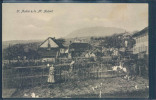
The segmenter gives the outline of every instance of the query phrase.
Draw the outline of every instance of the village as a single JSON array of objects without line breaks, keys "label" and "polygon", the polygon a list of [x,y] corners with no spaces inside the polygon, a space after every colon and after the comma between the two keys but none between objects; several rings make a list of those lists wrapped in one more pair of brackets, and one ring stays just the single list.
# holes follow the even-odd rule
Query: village
[{"label": "village", "polygon": [[133,98],[137,96],[140,97],[148,97],[149,86],[148,79],[148,27],[147,27],[131,35],[127,32],[104,37],[97,37],[66,39],[57,39],[54,37],[49,37],[44,41],[40,43],[18,44],[10,45],[3,50],[3,61],[2,65],[3,75],[3,93],[7,98],[10,97],[17,98],[15,97],[28,98],[91,98],[110,98],[119,96],[123,98],[128,96]]}]

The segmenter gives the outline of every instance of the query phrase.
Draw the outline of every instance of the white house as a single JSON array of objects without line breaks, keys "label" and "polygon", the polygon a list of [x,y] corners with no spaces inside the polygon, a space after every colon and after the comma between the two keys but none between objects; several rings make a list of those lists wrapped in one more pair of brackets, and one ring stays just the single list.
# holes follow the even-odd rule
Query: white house
[{"label": "white house", "polygon": [[133,54],[138,54],[139,59],[140,58],[143,58],[146,53],[147,56],[148,52],[148,27],[145,28],[139,32],[138,32],[134,34],[133,35],[134,40],[135,38],[136,43],[133,48]]}]

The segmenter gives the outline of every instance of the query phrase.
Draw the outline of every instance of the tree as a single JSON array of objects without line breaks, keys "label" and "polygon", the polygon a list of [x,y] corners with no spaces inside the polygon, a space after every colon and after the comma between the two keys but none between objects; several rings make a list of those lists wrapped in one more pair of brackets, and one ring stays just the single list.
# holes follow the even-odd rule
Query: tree
[{"label": "tree", "polygon": [[58,43],[63,44],[67,41],[64,40],[66,39],[60,38],[56,40],[57,42]]},{"label": "tree", "polygon": [[127,46],[129,49],[132,48],[135,43],[135,41],[132,37],[127,35],[125,36],[122,34],[116,35],[118,34],[114,34],[114,35],[108,37],[108,36],[103,39],[105,40],[101,42],[100,45],[101,46],[108,48],[119,48],[117,49],[122,48],[124,48],[122,47],[126,48],[125,43],[126,40],[128,44],[127,45]]},{"label": "tree", "polygon": [[91,37],[90,40],[93,41],[94,39],[94,37]]},{"label": "tree", "polygon": [[31,44],[15,44],[17,45],[10,46],[3,50],[3,59],[11,60],[14,59],[20,59],[18,58],[22,59],[25,55],[27,57],[25,58],[32,59],[37,59],[39,56],[36,48],[32,48],[34,47],[34,44],[29,45]]},{"label": "tree", "polygon": [[121,38],[117,38],[119,37],[115,35],[109,37],[105,37],[103,42],[100,43],[101,46],[108,48],[121,48],[123,46],[123,42]]},{"label": "tree", "polygon": [[24,49],[22,45],[18,44],[15,45],[7,47],[9,48],[4,49],[3,54],[4,59],[8,59],[9,60],[13,59],[17,59],[19,55],[21,57],[22,57],[24,53]]},{"label": "tree", "polygon": [[124,40],[128,41],[127,48],[129,49],[133,47],[135,43],[135,41],[132,36],[130,36],[126,39]]}]

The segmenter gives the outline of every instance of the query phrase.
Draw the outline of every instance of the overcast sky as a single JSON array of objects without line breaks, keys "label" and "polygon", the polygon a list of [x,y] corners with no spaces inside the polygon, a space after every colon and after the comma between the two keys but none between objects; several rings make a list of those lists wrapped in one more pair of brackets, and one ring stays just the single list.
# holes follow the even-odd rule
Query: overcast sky
[{"label": "overcast sky", "polygon": [[[148,4],[138,4],[133,3],[129,4],[121,4],[117,3],[112,4],[104,3],[54,3],[40,3],[22,4],[14,3],[8,4],[10,3],[4,3],[2,9],[3,13],[2,18],[2,39],[3,41],[14,40],[30,40],[45,39],[50,36],[51,37],[57,37],[55,38],[63,37],[72,32],[78,29],[83,28],[100,26],[107,27],[116,27],[120,28],[125,29],[128,31],[132,31],[141,30],[146,27],[148,26]],[[38,13],[31,13],[29,12],[25,13],[21,13],[22,10],[36,10],[36,11],[40,10],[44,11],[45,10],[49,10],[53,12],[45,13],[42,12]],[[16,13],[18,9],[20,12]]]}]

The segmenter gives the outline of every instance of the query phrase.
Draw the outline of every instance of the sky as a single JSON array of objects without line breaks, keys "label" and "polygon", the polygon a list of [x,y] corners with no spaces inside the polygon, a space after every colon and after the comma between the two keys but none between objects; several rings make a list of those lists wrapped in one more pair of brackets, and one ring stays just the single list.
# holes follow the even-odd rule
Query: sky
[{"label": "sky", "polygon": [[[142,3],[112,3],[114,4],[108,3],[22,3],[3,3],[2,8],[2,41],[17,40],[38,40],[45,39],[48,37],[54,37],[58,38],[63,37],[69,34],[74,31],[82,28],[95,27],[99,26],[100,27],[115,27],[124,29],[129,32],[132,32],[138,30],[138,31],[148,26],[148,4]],[[33,11],[35,10],[37,12],[22,12],[22,10],[26,11]],[[46,12],[44,13],[45,9],[46,10],[51,12]],[[43,10],[42,11],[38,13],[39,10]]]}]

